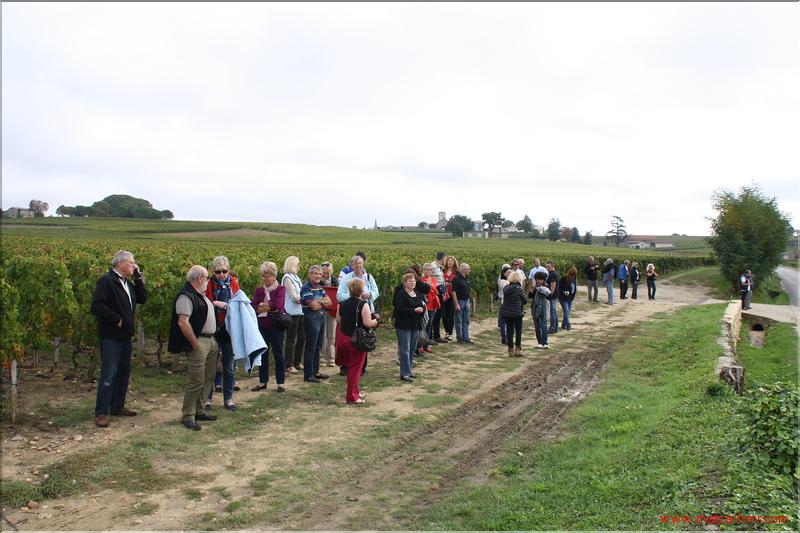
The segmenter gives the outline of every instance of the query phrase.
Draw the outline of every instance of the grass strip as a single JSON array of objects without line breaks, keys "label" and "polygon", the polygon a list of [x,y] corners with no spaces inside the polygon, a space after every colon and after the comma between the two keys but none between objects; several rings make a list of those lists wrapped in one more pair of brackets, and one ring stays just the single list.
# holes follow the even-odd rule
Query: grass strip
[{"label": "grass strip", "polygon": [[[703,528],[692,523],[671,523],[671,517],[751,512],[763,515],[789,515],[792,524],[745,524],[737,527],[784,529],[796,522],[796,506],[790,480],[777,478],[764,472],[749,475],[738,460],[737,437],[742,431],[739,407],[742,401],[711,375],[720,349],[716,343],[724,304],[686,309],[643,325],[639,334],[614,355],[602,384],[565,419],[562,439],[548,443],[515,442],[488,484],[459,489],[441,504],[422,513],[405,527],[423,530],[578,530],[611,529],[619,530],[690,529]],[[670,522],[663,524],[660,517],[669,517]]]}]

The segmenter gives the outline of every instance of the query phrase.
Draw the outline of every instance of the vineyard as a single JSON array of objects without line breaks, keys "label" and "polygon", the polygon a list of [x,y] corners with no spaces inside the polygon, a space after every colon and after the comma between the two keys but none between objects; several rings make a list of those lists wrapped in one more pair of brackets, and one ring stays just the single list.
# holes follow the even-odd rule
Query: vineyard
[{"label": "vineyard", "polygon": [[97,365],[95,320],[88,310],[97,279],[109,268],[111,258],[118,249],[129,249],[135,256],[149,290],[148,302],[138,310],[136,353],[143,354],[146,339],[156,344],[156,365],[162,365],[173,299],[184,283],[187,270],[194,264],[207,266],[216,255],[227,255],[243,289],[249,296],[260,281],[259,265],[269,259],[281,267],[286,257],[294,254],[301,259],[301,271],[313,264],[331,260],[338,272],[358,249],[367,253],[366,269],[376,278],[381,295],[376,304],[384,316],[390,311],[390,299],[386,297],[399,282],[400,276],[410,264],[431,261],[439,249],[471,264],[473,294],[479,306],[490,303],[500,265],[517,257],[524,258],[529,269],[535,257],[554,260],[559,271],[577,265],[580,274],[587,257],[637,260],[642,265],[653,261],[661,275],[710,263],[709,257],[687,257],[646,251],[523,240],[489,240],[455,239],[445,235],[388,233],[376,231],[283,224],[67,219],[39,219],[22,223],[3,223],[0,280],[3,330],[0,348],[5,366],[31,358],[37,367],[40,353],[52,354],[54,366],[59,366],[63,352],[69,353],[75,371],[80,364],[84,379],[93,379]]}]

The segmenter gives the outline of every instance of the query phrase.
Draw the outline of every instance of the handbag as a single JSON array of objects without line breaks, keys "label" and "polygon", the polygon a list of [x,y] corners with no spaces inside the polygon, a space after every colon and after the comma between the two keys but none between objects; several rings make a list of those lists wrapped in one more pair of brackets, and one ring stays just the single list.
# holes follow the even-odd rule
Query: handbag
[{"label": "handbag", "polygon": [[351,342],[356,349],[360,351],[367,352],[373,351],[376,346],[376,335],[373,329],[365,328],[362,322],[360,325],[360,311],[366,303],[361,306],[356,306],[356,323],[354,331],[350,338]]},{"label": "handbag", "polygon": [[291,315],[285,312],[281,313],[275,313],[270,315],[271,317],[272,323],[277,329],[284,330],[288,329],[292,324],[293,319]]},{"label": "handbag", "polygon": [[428,317],[427,312],[423,312],[422,324],[422,328],[419,330],[418,334],[417,347],[420,348],[430,343],[429,338],[427,324],[428,326]]}]

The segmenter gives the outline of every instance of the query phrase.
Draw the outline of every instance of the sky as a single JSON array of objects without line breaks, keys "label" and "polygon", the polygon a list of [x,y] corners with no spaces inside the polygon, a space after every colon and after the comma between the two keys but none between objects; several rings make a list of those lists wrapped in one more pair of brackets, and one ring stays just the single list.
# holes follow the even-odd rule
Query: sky
[{"label": "sky", "polygon": [[629,233],[709,235],[713,192],[757,184],[800,228],[800,38],[797,3],[338,3],[2,3],[2,208],[26,207],[32,198],[49,202],[51,216],[59,205],[87,205],[115,193],[148,199],[157,210],[169,209],[181,220],[258,221],[365,227],[435,222],[439,211],[476,218],[492,210],[515,222],[527,214],[539,226],[556,217],[562,224],[601,236],[609,230],[612,216],[622,217]]}]

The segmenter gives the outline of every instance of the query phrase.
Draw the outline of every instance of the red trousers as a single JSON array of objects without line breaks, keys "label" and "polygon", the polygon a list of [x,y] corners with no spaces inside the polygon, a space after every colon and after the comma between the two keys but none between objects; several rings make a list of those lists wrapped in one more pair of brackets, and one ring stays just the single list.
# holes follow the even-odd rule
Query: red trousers
[{"label": "red trousers", "polygon": [[351,403],[359,400],[359,391],[358,386],[361,375],[362,368],[366,357],[366,352],[358,351],[352,344],[349,337],[343,334],[337,326],[336,335],[336,357],[337,361],[341,361],[341,366],[345,366],[347,370],[346,402]]}]

